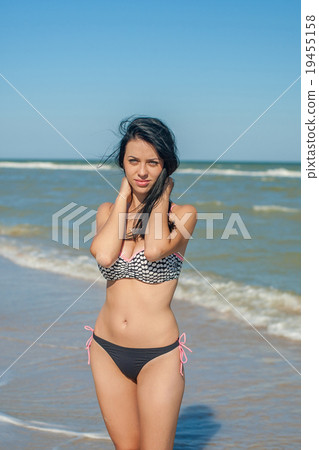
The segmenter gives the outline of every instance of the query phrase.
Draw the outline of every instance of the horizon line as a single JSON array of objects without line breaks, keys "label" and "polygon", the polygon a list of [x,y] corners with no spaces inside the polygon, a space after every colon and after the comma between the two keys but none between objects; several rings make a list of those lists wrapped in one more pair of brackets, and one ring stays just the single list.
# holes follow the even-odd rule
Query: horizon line
[{"label": "horizon line", "polygon": [[[51,162],[60,161],[81,162],[86,163],[80,158],[76,159],[70,158],[43,158],[45,159],[39,158],[0,158],[0,161],[8,161],[6,162],[15,161],[22,161],[45,162],[43,161]],[[277,163],[300,164],[301,160],[297,161],[291,160],[225,160],[216,162],[216,164],[229,163]],[[214,161],[214,159],[180,159],[180,163],[193,162],[205,162],[209,163]],[[101,162],[101,160],[97,159],[89,159],[88,157],[88,161],[92,161]]]}]

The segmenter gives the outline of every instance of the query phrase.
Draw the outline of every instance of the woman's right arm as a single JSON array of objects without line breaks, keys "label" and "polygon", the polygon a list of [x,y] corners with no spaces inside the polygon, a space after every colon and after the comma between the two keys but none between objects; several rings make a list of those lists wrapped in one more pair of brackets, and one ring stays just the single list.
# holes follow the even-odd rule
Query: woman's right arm
[{"label": "woman's right arm", "polygon": [[130,186],[126,179],[124,190],[122,182],[120,193],[117,197],[113,207],[111,203],[104,203],[98,208],[96,218],[96,234],[91,244],[90,249],[91,253],[99,264],[105,267],[109,267],[117,260],[126,231],[126,225],[125,214],[119,214],[122,213],[126,213],[128,201],[130,196],[126,185]]}]

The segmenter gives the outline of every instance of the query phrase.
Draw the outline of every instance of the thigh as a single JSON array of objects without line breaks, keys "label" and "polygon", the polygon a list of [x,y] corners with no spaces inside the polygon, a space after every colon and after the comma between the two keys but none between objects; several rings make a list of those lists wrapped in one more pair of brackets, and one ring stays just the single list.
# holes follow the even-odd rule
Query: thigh
[{"label": "thigh", "polygon": [[109,434],[113,442],[117,448],[125,448],[138,449],[140,436],[139,429],[139,423],[137,403],[137,388],[136,383],[129,379],[122,373],[108,353],[93,339],[90,349],[91,361],[91,367],[97,396],[102,415]]},{"label": "thigh", "polygon": [[157,357],[147,363],[140,372],[137,379],[137,393],[138,407],[140,419],[141,445],[141,450],[149,449],[164,450],[173,449],[175,435],[179,412],[185,387],[185,379],[180,373],[180,360],[179,349],[178,347],[173,350]]}]

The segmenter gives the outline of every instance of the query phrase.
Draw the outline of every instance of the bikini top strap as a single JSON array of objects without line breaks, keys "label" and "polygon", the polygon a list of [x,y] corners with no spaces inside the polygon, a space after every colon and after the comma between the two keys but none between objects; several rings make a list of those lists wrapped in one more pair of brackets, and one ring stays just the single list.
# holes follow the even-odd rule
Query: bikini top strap
[{"label": "bikini top strap", "polygon": [[176,205],[174,203],[174,206],[171,200],[169,200],[170,206],[169,212],[171,212],[173,207]]}]

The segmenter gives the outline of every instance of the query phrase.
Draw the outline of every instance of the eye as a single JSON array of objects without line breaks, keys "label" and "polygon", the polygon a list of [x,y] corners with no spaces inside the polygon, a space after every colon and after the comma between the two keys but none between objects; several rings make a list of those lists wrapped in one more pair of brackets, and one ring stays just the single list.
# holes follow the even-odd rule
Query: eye
[{"label": "eye", "polygon": [[[157,161],[151,161],[149,162],[150,164],[155,166],[159,164]],[[130,159],[129,161],[130,163],[134,163],[138,161],[135,159]]]}]

